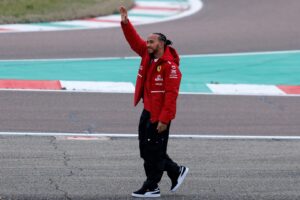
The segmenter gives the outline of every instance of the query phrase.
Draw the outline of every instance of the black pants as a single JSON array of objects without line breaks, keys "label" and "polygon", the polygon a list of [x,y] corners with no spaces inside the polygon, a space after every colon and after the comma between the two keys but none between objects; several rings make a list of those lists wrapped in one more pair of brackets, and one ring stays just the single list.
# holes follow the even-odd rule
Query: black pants
[{"label": "black pants", "polygon": [[158,123],[151,123],[150,118],[150,114],[147,110],[143,110],[140,120],[139,125],[139,141],[140,155],[144,160],[144,167],[147,178],[144,184],[146,184],[148,188],[156,187],[160,181],[162,177],[164,171],[167,171],[167,173],[170,178],[178,176],[179,170],[179,166],[174,162],[171,159],[167,154],[167,146],[169,135],[170,124],[168,124],[167,130],[162,133],[158,133],[156,128],[157,128]]}]

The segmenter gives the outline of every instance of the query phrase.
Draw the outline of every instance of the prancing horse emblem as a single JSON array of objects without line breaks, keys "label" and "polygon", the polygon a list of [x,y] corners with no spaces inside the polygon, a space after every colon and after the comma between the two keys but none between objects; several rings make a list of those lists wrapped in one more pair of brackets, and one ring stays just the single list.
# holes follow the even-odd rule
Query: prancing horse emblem
[{"label": "prancing horse emblem", "polygon": [[161,65],[157,66],[157,72],[160,72],[161,70]]}]

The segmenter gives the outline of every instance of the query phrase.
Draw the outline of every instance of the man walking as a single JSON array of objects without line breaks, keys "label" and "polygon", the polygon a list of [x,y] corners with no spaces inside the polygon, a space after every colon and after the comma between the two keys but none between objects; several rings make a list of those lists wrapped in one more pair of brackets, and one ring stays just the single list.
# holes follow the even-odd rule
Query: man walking
[{"label": "man walking", "polygon": [[131,195],[135,197],[160,197],[160,191],[158,185],[162,177],[164,171],[166,171],[172,183],[170,191],[175,192],[181,184],[187,174],[189,169],[183,166],[178,166],[167,154],[167,146],[171,121],[175,118],[176,108],[176,104],[181,78],[181,73],[179,69],[179,57],[175,49],[171,47],[172,43],[163,33],[153,33],[148,36],[147,41],[144,41],[138,34],[129,20],[127,11],[124,7],[120,7],[121,21],[121,26],[126,39],[133,50],[142,58],[140,67],[138,71],[134,100],[135,107],[141,99],[143,99],[144,109],[141,115],[139,125],[139,141],[140,155],[144,160],[144,165],[145,173],[147,178],[142,187]]}]

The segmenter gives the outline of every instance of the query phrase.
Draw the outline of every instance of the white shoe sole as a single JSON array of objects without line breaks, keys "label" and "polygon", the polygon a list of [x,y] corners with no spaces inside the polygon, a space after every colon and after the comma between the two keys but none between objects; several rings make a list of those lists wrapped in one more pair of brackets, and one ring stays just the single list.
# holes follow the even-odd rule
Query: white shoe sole
[{"label": "white shoe sole", "polygon": [[175,192],[180,186],[183,182],[189,170],[189,169],[187,166],[186,169],[183,175],[178,179],[178,183],[171,191],[171,192]]},{"label": "white shoe sole", "polygon": [[160,194],[150,194],[152,193],[149,194],[145,193],[147,194],[143,195],[133,193],[131,194],[133,197],[144,198],[155,198],[160,197]]}]

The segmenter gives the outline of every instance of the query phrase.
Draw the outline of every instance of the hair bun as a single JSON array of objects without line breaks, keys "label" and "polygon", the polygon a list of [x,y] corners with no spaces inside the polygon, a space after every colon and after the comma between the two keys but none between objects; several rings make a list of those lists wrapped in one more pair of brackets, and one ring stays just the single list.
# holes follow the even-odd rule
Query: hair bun
[{"label": "hair bun", "polygon": [[166,46],[167,45],[168,47],[168,45],[172,45],[174,43],[172,41],[167,39],[167,38],[164,34],[160,33],[152,33],[158,35],[159,36],[159,40],[164,42]]},{"label": "hair bun", "polygon": [[172,45],[174,43],[172,41],[167,39],[165,43],[167,44],[165,45]]}]

